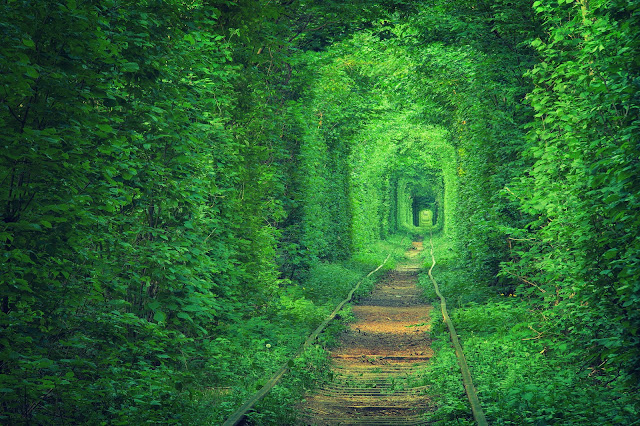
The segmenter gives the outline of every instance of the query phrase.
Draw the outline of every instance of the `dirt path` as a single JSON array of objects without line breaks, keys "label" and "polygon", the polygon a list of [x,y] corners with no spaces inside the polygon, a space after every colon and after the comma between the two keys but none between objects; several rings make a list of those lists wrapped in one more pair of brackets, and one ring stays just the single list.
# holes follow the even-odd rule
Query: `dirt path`
[{"label": "dirt path", "polygon": [[314,394],[307,396],[303,409],[304,417],[301,424],[314,425],[416,425],[425,424],[420,414],[428,410],[431,404],[425,394],[426,389],[416,386],[415,370],[427,362],[432,355],[429,340],[425,332],[432,307],[423,302],[420,289],[416,286],[420,262],[417,256],[422,249],[422,243],[413,243],[412,248],[406,253],[407,259],[378,284],[372,293],[352,308],[356,319],[341,338],[340,345],[332,352],[334,380]]}]

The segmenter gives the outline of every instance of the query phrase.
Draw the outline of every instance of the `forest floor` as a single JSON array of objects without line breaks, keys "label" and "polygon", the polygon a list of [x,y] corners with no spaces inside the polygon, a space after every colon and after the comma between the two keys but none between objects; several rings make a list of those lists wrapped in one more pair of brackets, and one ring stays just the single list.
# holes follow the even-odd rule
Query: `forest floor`
[{"label": "forest floor", "polygon": [[425,365],[433,354],[428,335],[431,306],[424,303],[421,290],[416,286],[421,263],[419,254],[422,250],[422,242],[414,242],[406,254],[406,259],[377,284],[372,293],[351,308],[355,319],[344,332],[337,347],[331,351],[333,380],[306,398],[301,410],[303,417],[300,424],[313,425],[417,425],[426,423],[423,416],[432,406],[424,386],[418,386],[417,370]]}]

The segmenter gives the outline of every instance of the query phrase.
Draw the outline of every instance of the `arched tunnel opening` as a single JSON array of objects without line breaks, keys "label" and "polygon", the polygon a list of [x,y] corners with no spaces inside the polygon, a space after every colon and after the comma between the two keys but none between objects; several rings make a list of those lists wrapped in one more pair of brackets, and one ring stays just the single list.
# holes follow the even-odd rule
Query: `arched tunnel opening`
[{"label": "arched tunnel opening", "polygon": [[438,203],[434,196],[419,196],[414,196],[412,204],[413,220],[413,225],[417,227],[433,226],[436,225],[437,221],[438,210],[437,209]]},{"label": "arched tunnel opening", "polygon": [[443,230],[444,218],[444,201],[445,187],[442,172],[438,170],[429,170],[417,175],[408,176],[398,180],[397,193],[398,206],[397,217],[398,228],[420,233],[428,229],[435,231]]}]

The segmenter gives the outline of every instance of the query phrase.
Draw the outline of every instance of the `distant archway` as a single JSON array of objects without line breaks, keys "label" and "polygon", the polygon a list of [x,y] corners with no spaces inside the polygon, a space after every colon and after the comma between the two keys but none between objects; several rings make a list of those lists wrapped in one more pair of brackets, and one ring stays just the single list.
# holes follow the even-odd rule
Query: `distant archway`
[{"label": "distant archway", "polygon": [[418,223],[417,227],[418,226],[422,228],[426,227],[430,227],[434,225],[434,218],[433,211],[429,209],[424,209],[420,211],[418,219],[419,219]]}]

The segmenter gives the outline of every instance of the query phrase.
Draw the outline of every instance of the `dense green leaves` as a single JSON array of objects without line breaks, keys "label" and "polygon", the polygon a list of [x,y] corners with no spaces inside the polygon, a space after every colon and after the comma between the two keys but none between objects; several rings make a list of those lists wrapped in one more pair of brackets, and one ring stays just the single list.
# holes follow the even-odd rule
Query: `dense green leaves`
[{"label": "dense green leaves", "polygon": [[198,352],[207,354],[208,341],[218,321],[229,313],[229,301],[244,272],[230,273],[245,249],[235,234],[243,222],[238,189],[249,176],[243,170],[243,157],[231,126],[226,125],[236,95],[232,86],[238,68],[229,63],[231,45],[214,27],[219,12],[205,5],[166,2],[156,4],[12,2],[3,6],[3,56],[2,163],[2,318],[3,335],[2,356],[3,415],[8,422],[113,422],[178,421],[188,410],[173,415],[166,411],[185,396],[183,383],[194,381],[188,367]]},{"label": "dense green leaves", "polygon": [[[361,10],[341,3],[275,2],[114,2],[7,2],[2,7],[2,88],[0,174],[2,268],[0,377],[3,421],[11,423],[189,422],[199,400],[190,398],[204,386],[228,386],[246,366],[232,364],[242,336],[255,343],[277,333],[268,323],[312,326],[322,312],[310,299],[322,304],[327,295],[280,294],[289,283],[278,278],[317,269],[319,260],[346,259],[352,251],[349,159],[352,135],[360,128],[361,105],[350,105],[343,114],[332,114],[336,99],[345,99],[349,91],[338,93],[311,113],[299,100],[309,92],[314,59],[295,54],[295,43],[305,50],[324,49],[332,39],[344,38],[352,28],[367,26],[373,13],[404,7],[401,3],[371,5]],[[282,340],[282,355],[293,348],[302,336]],[[340,70],[327,79],[350,83]]]},{"label": "dense green leaves", "polygon": [[[219,402],[218,417],[238,402],[224,392],[234,386],[248,393],[285,357],[357,276],[355,264],[372,264],[381,241],[397,232],[423,232],[418,217],[422,212],[454,242],[469,280],[482,294],[459,301],[481,303],[492,294],[519,294],[518,303],[535,313],[533,329],[559,328],[548,348],[608,374],[637,375],[640,361],[637,331],[640,272],[638,174],[638,5],[630,1],[516,1],[271,1],[9,1],[0,4],[0,264],[0,417],[6,423],[203,423],[210,418],[197,408],[211,398]],[[552,401],[558,381],[536,396],[535,385],[521,388],[524,398],[506,395],[510,412],[548,402],[559,407],[571,398],[565,394]],[[616,377],[612,394],[632,387]],[[591,377],[578,374],[566,383],[588,383]],[[545,421],[560,414],[530,411]],[[517,333],[499,341],[516,347]],[[215,387],[215,396],[200,391]]]},{"label": "dense green leaves", "polygon": [[[570,318],[582,339],[587,339],[606,365],[614,369],[621,365],[637,373],[639,358],[637,350],[637,312],[632,309],[638,299],[637,232],[637,137],[633,136],[638,125],[637,88],[637,41],[633,35],[638,21],[638,7],[632,4],[614,5],[605,2],[571,3],[558,6],[536,1],[536,9],[550,29],[548,36],[532,41],[544,60],[528,73],[537,86],[527,98],[536,111],[534,122],[530,124],[528,156],[534,163],[529,175],[518,184],[516,192],[521,197],[523,209],[535,217],[527,232],[519,235],[518,255],[504,271],[527,278],[545,292],[549,302],[569,304]],[[598,330],[587,334],[587,328]]]}]

